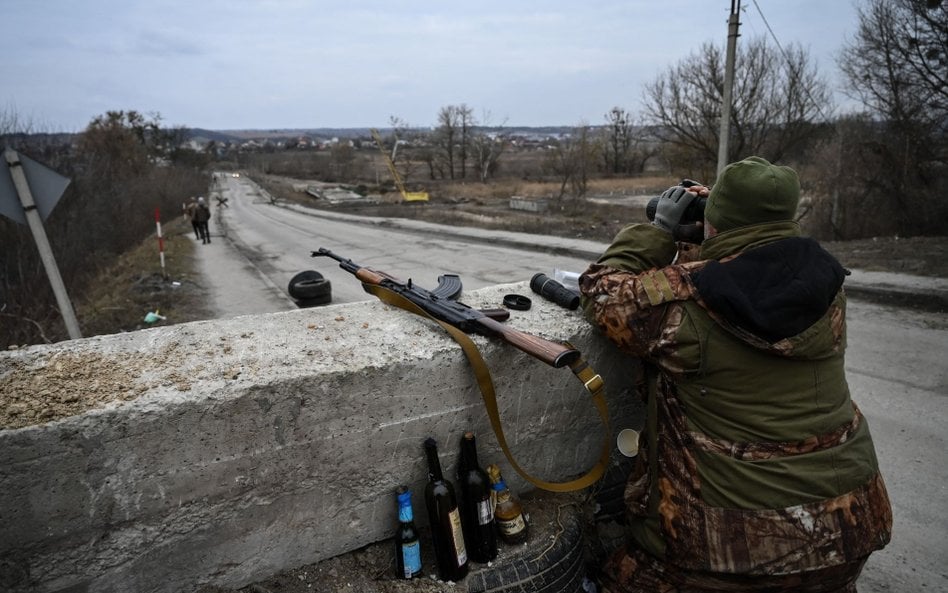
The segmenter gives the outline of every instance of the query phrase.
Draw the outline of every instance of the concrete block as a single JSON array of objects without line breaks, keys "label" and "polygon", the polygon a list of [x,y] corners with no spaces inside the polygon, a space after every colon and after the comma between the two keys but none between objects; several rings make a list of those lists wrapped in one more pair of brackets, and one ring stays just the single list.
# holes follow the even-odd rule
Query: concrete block
[{"label": "concrete block", "polygon": [[[430,435],[439,441],[446,475],[455,476],[459,439],[466,429],[477,433],[481,463],[498,462],[514,489],[530,489],[503,459],[469,366],[457,344],[438,325],[376,301],[170,326],[0,353],[0,404],[14,397],[9,388],[27,375],[32,396],[71,401],[72,411],[40,423],[0,430],[0,590],[15,592],[35,591],[167,592],[193,590],[207,583],[236,588],[283,570],[328,558],[391,536],[396,520],[394,491],[400,483],[413,487],[418,521],[425,522],[421,493],[426,477],[422,441]],[[586,392],[567,369],[554,369],[497,340],[474,337],[493,375],[507,438],[520,464],[540,478],[563,481],[586,470],[595,461],[604,432]],[[567,311],[534,295],[532,310],[512,312],[508,325],[550,339],[571,341],[606,380],[613,435],[621,428],[641,426],[642,411],[630,390],[638,369],[594,332],[576,311]],[[498,307],[505,293],[530,294],[526,282],[467,292],[461,300],[475,307]]]}]

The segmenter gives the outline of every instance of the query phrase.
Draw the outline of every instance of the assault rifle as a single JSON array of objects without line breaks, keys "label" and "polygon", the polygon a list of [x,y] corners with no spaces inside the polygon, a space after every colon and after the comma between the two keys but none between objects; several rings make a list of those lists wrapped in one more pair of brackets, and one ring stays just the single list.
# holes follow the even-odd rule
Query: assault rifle
[{"label": "assault rifle", "polygon": [[[351,273],[361,280],[366,291],[385,302],[437,321],[460,345],[473,368],[491,425],[504,454],[514,469],[527,480],[543,489],[560,492],[576,490],[588,487],[602,476],[610,460],[612,441],[602,379],[570,344],[553,342],[503,325],[500,321],[507,319],[509,312],[505,310],[483,310],[475,309],[456,300],[461,288],[458,276],[440,276],[438,288],[428,291],[413,284],[411,280],[403,282],[385,273],[363,267],[324,248],[312,252],[312,257],[325,256],[337,260],[341,268]],[[549,482],[532,477],[517,463],[508,447],[502,428],[496,396],[489,371],[475,344],[466,334],[476,334],[498,338],[545,363],[557,368],[568,366],[590,394],[604,425],[604,439],[599,459],[594,466],[581,477],[565,482]]]},{"label": "assault rifle", "polygon": [[[312,257],[325,256],[340,262],[340,267],[356,276],[362,283],[366,291],[387,302],[390,297],[385,293],[395,293],[435,319],[455,327],[466,333],[498,338],[545,363],[556,368],[573,365],[580,359],[581,353],[568,344],[553,342],[499,323],[509,317],[509,312],[502,309],[479,310],[473,308],[454,299],[460,291],[460,282],[456,276],[439,278],[439,286],[432,292],[416,285],[409,279],[406,283],[386,273],[363,267],[324,248],[311,252]],[[385,291],[380,291],[375,287],[381,287]]]}]

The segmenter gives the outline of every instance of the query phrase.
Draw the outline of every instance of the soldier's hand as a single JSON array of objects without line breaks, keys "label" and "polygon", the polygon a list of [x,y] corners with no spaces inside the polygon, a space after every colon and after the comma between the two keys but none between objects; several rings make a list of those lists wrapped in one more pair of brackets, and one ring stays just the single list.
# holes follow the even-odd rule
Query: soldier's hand
[{"label": "soldier's hand", "polygon": [[685,212],[693,200],[697,198],[697,194],[690,192],[687,188],[680,186],[675,186],[668,189],[660,196],[652,224],[673,235],[678,227]]}]

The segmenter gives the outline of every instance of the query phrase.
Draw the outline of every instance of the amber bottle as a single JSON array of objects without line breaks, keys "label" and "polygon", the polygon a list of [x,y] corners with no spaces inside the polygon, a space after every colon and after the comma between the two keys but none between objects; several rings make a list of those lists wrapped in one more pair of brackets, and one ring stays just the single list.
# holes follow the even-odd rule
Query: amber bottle
[{"label": "amber bottle", "polygon": [[497,465],[488,465],[487,472],[490,478],[496,499],[496,505],[494,511],[495,522],[501,538],[505,543],[516,544],[525,542],[528,538],[528,525],[524,517],[522,505],[519,499],[507,486]]}]

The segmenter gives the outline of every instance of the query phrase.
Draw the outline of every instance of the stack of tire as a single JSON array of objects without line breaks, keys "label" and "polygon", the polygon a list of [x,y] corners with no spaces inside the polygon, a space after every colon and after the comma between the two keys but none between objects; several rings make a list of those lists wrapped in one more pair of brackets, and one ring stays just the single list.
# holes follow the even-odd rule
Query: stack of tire
[{"label": "stack of tire", "polygon": [[332,299],[331,294],[331,282],[320,273],[313,270],[307,270],[297,274],[289,281],[288,292],[300,308],[305,308],[330,304]]},{"label": "stack of tire", "polygon": [[529,541],[513,549],[508,548],[504,554],[489,565],[485,565],[473,570],[467,578],[467,593],[584,593],[587,576],[584,549],[584,536],[582,515],[575,505],[563,505],[554,510],[555,519],[547,524],[531,524],[531,535]]}]

